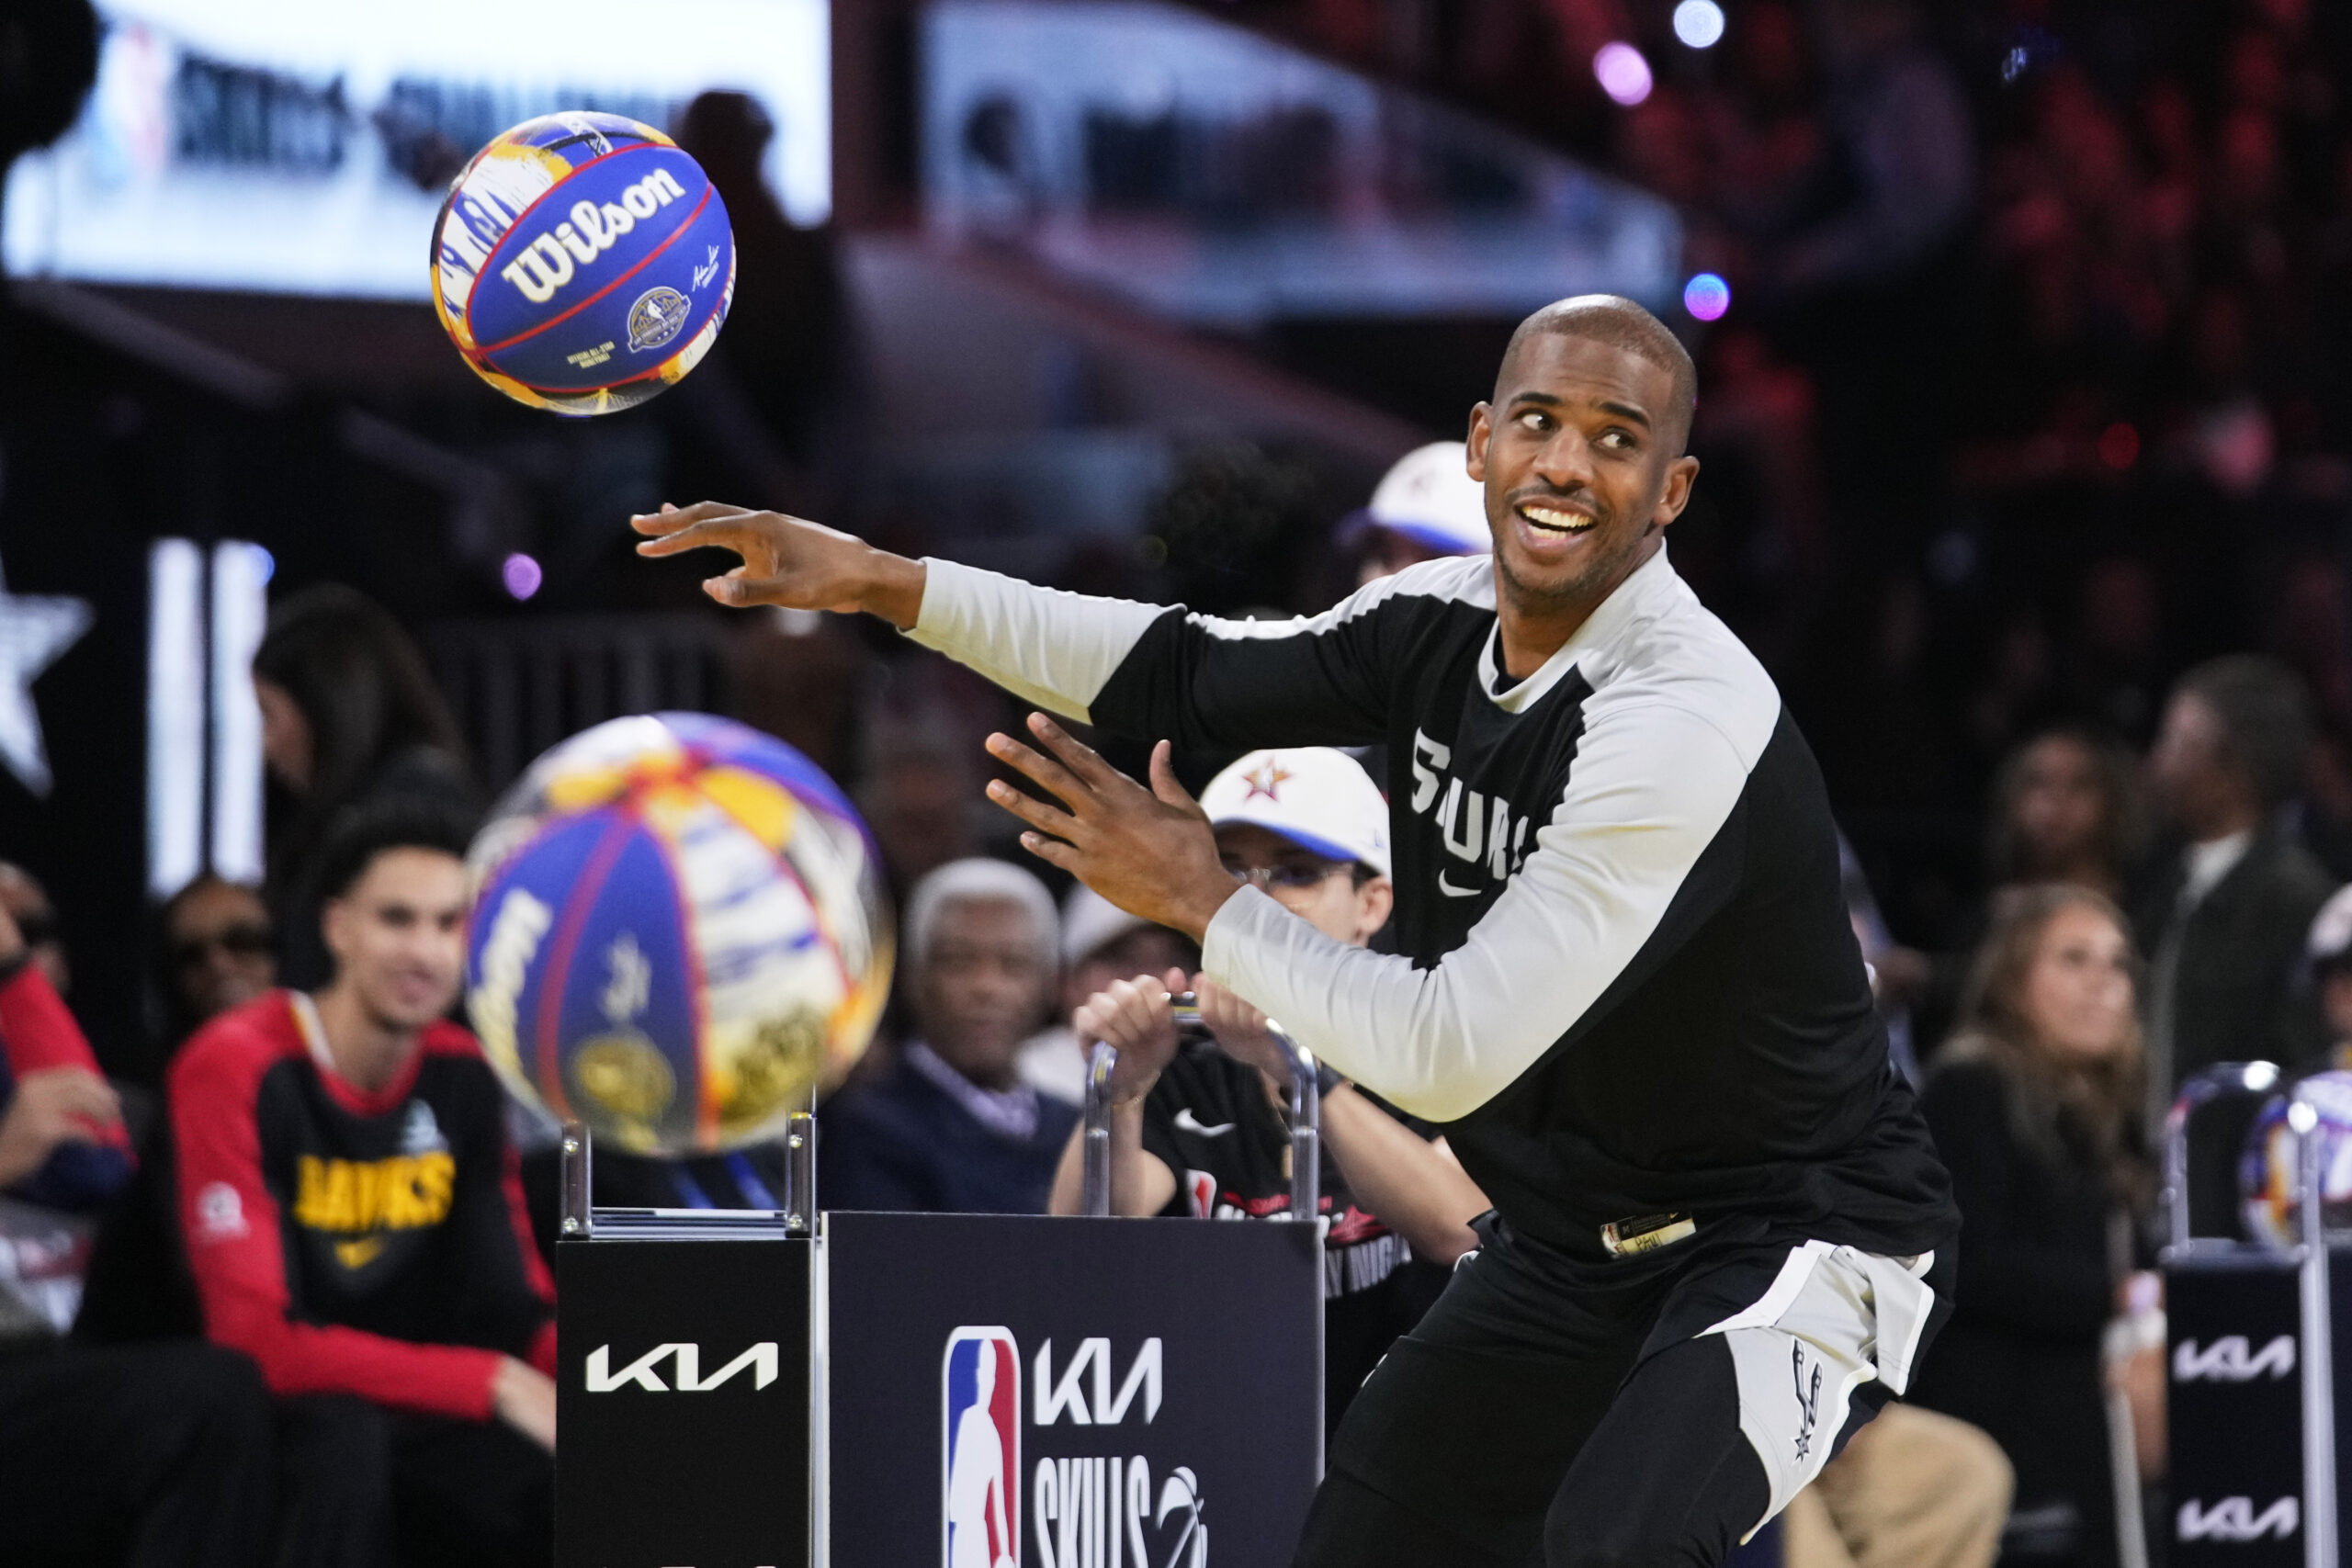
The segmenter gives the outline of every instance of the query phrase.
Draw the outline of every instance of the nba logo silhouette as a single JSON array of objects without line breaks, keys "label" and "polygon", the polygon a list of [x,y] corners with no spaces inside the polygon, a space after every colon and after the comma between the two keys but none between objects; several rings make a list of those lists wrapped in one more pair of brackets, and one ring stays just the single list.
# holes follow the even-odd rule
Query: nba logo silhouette
[{"label": "nba logo silhouette", "polygon": [[1017,1343],[1006,1328],[965,1326],[950,1335],[943,1359],[943,1568],[1018,1568],[1020,1554],[1020,1380]]}]

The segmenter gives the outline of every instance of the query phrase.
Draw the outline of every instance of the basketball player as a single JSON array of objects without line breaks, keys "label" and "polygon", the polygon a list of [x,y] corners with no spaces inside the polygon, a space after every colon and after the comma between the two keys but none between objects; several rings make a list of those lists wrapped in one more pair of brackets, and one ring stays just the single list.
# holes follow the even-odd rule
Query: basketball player
[{"label": "basketball player", "polygon": [[[1716,1562],[1814,1477],[1843,1439],[1905,1385],[1942,1302],[1956,1214],[1909,1091],[1894,1077],[1842,900],[1834,829],[1818,769],[1763,669],[1674,574],[1663,536],[1687,503],[1699,465],[1683,451],[1696,393],[1692,362],[1667,328],[1631,300],[1588,295],[1546,307],[1521,325],[1468,428],[1467,471],[1484,484],[1494,555],[1429,562],[1368,585],[1324,615],[1271,627],[1042,590],[950,562],[903,560],[808,523],[710,503],[637,520],[649,555],[723,545],[744,563],[707,587],[720,603],[871,610],[1039,705],[1117,732],[1159,739],[1147,790],[1035,715],[1035,748],[1001,735],[989,744],[1055,801],[992,784],[991,796],[1031,826],[1023,843],[1118,904],[1201,941],[1206,975],[1287,1026],[1340,1072],[1434,1122],[1497,1210],[1440,1302],[1371,1377],[1341,1426],[1296,1559],[1302,1564],[1641,1565]],[[1206,821],[1173,779],[1167,739],[1187,748],[1389,744],[1396,953],[1337,942],[1223,870]]]}]

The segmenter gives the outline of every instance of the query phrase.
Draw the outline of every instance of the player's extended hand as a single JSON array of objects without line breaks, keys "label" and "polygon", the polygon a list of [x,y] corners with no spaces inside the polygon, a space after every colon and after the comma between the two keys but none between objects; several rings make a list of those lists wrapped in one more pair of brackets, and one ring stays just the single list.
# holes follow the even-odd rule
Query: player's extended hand
[{"label": "player's extended hand", "polygon": [[1083,1047],[1099,1041],[1114,1045],[1118,1055],[1107,1089],[1112,1104],[1124,1104],[1147,1095],[1177,1050],[1179,1040],[1171,1006],[1171,991],[1185,983],[1182,971],[1171,970],[1159,980],[1149,976],[1115,980],[1076,1010],[1071,1024]]},{"label": "player's extended hand", "polygon": [[1020,839],[1028,852],[1069,872],[1123,910],[1202,940],[1209,919],[1240,885],[1224,869],[1205,815],[1174,777],[1167,740],[1154,747],[1149,791],[1117,771],[1041,712],[1030,716],[1029,729],[1051,753],[1050,757],[1001,732],[988,738],[988,750],[1062,802],[1062,810],[999,781],[987,786],[989,798],[1031,827]]},{"label": "player's extended hand", "polygon": [[766,604],[799,609],[872,613],[904,629],[912,628],[920,613],[926,573],[922,563],[878,549],[852,536],[780,513],[751,510],[716,502],[704,502],[681,509],[665,502],[658,513],[633,515],[631,527],[650,537],[637,547],[640,555],[660,558],[706,547],[728,549],[741,557],[741,565],[703,582],[704,591],[721,604],[738,607]]},{"label": "player's extended hand", "polygon": [[1291,1064],[1284,1050],[1269,1031],[1267,1016],[1202,973],[1191,982],[1203,1020],[1227,1055],[1273,1077],[1286,1089],[1290,1081]]}]

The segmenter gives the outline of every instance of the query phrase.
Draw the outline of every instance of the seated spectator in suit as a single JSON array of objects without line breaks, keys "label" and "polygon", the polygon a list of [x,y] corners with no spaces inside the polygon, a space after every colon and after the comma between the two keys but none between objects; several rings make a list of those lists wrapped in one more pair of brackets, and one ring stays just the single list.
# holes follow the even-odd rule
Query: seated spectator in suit
[{"label": "seated spectator in suit", "polygon": [[1962,1216],[1954,1309],[1910,1394],[1916,1403],[1975,1424],[1998,1441],[2016,1469],[2016,1498],[2006,1551],[2039,1562],[2098,1564],[2116,1561],[2115,1493],[2102,1371],[2101,1337],[2132,1280],[2135,1231],[2151,1208],[2155,1182],[2140,1115],[2143,1058],[2134,1001],[2134,959],[2122,915],[2102,896],[2076,886],[2020,889],[1998,908],[1963,1003],[1960,1032],[1931,1067],[1920,1101]]},{"label": "seated spectator in suit", "polygon": [[2336,885],[2299,840],[2281,811],[2301,780],[2312,731],[2300,680],[2273,660],[2242,654],[2215,660],[2188,671],[2175,687],[2147,765],[2156,806],[2181,845],[2139,907],[2138,938],[2147,959],[2148,1124],[2156,1127],[2182,1081],[2217,1062],[2258,1059],[2295,1062],[2319,1047],[2317,1025],[2298,1004],[2293,989],[2312,919]]},{"label": "seated spectator in suit", "polygon": [[[0,1284],[0,1559],[21,1563],[129,1562],[134,1568],[252,1568],[262,1562],[269,1540],[274,1455],[267,1402],[255,1370],[241,1356],[197,1342],[97,1349],[60,1341],[51,1322]],[[131,1168],[118,1101],[36,953],[0,901],[0,1198],[76,1211],[93,1206],[124,1183]]]},{"label": "seated spectator in suit", "polygon": [[181,1229],[209,1338],[253,1357],[277,1396],[287,1560],[322,1568],[407,1562],[543,1566],[552,1558],[553,1287],[531,1243],[505,1128],[505,1098],[471,1033],[446,1020],[461,983],[468,897],[463,822],[421,803],[394,801],[362,809],[338,828],[319,861],[322,934],[334,977],[317,993],[277,989],[214,1019],[180,1052],[167,1080]]},{"label": "seated spectator in suit", "polygon": [[978,858],[953,862],[922,877],[910,896],[901,951],[916,1035],[881,1076],[842,1089],[820,1110],[818,1195],[821,1208],[928,1212],[1043,1213],[1061,1147],[1078,1121],[1077,1110],[1022,1081],[1016,1065],[1022,1045],[1046,1018],[1057,977],[1056,911],[1039,879],[1015,865]]}]

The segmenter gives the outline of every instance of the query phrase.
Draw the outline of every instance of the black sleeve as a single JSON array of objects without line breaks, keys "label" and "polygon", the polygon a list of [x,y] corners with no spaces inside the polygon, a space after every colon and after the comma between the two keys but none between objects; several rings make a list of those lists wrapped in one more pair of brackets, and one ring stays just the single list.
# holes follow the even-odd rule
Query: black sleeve
[{"label": "black sleeve", "polygon": [[1287,624],[1282,635],[1239,636],[1224,629],[1237,625],[1171,611],[1153,623],[1090,705],[1091,717],[1104,728],[1148,739],[1170,739],[1181,749],[1239,750],[1272,745],[1363,745],[1385,739],[1389,688],[1390,644],[1399,614],[1377,605],[1367,613]]}]

